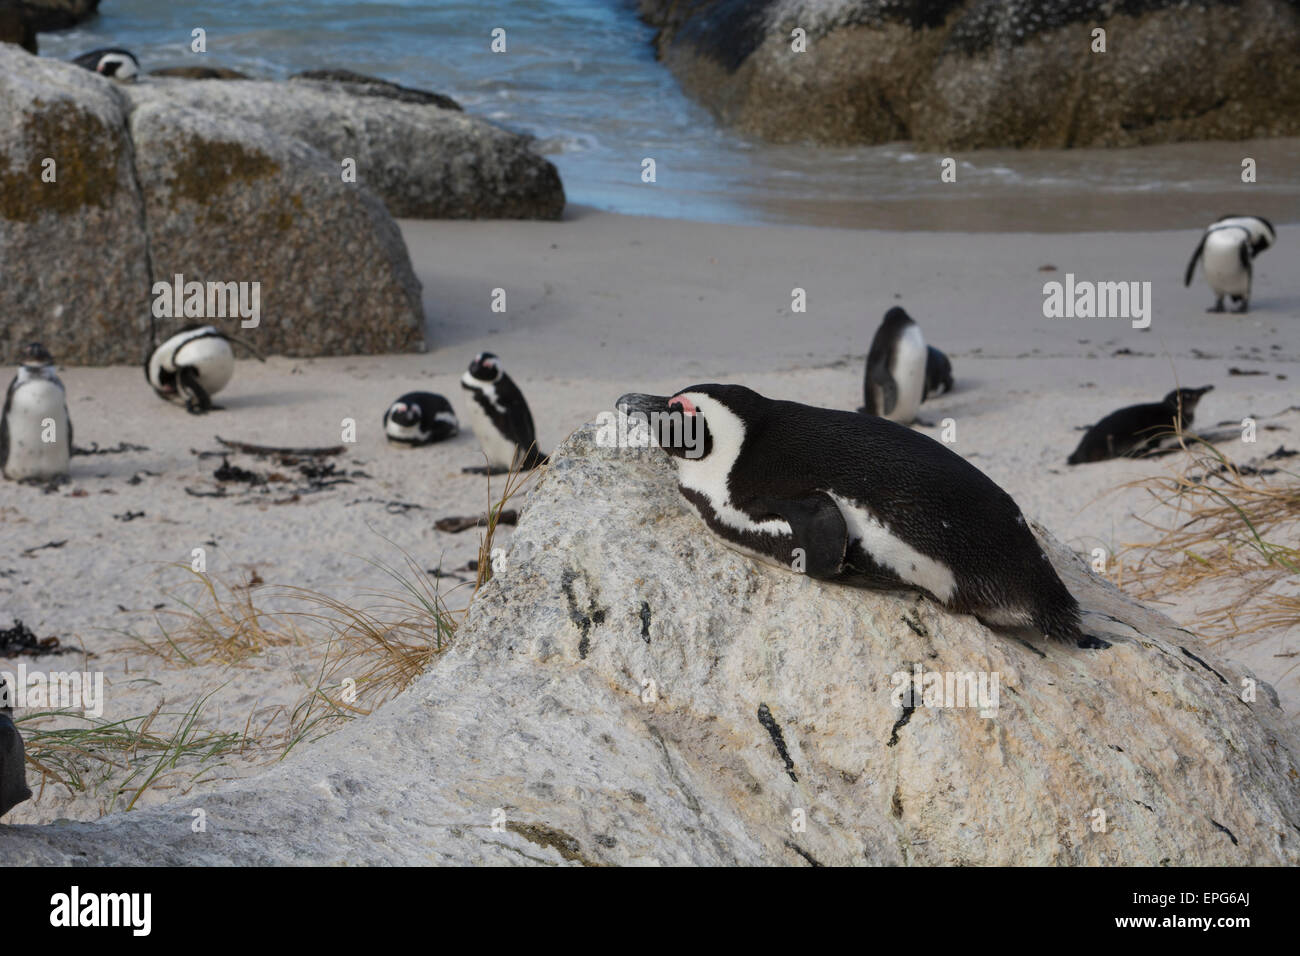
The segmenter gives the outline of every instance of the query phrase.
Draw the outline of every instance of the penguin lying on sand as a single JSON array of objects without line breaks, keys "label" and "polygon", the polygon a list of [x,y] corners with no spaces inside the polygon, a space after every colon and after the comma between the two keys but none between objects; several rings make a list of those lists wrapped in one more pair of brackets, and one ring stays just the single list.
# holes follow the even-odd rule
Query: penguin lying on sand
[{"label": "penguin lying on sand", "polygon": [[67,474],[72,445],[72,427],[67,409],[64,386],[56,374],[52,355],[39,343],[30,343],[22,349],[19,371],[9,386],[0,420],[0,472],[8,479],[22,481],[47,481]]},{"label": "penguin lying on sand", "polygon": [[411,392],[403,395],[390,405],[383,418],[386,435],[389,441],[416,446],[439,442],[455,436],[459,429],[457,418],[448,400],[440,395],[427,392]]},{"label": "penguin lying on sand", "polygon": [[227,385],[234,372],[234,356],[231,344],[236,343],[248,348],[261,362],[266,360],[248,343],[231,337],[213,326],[192,324],[184,327],[153,350],[143,366],[147,380],[162,399],[183,404],[192,414],[200,414],[219,407],[212,404],[211,397]]},{"label": "penguin lying on sand", "polygon": [[952,391],[954,385],[951,364],[947,356],[940,350],[932,346],[927,346],[926,381],[923,401],[935,396]]},{"label": "penguin lying on sand", "polygon": [[139,73],[139,64],[137,58],[130,51],[120,48],[100,48],[81,54],[72,60],[73,64],[122,82],[132,82]]},{"label": "penguin lying on sand", "polygon": [[1188,265],[1185,275],[1185,286],[1190,286],[1199,259],[1204,258],[1204,270],[1207,281],[1216,295],[1216,304],[1206,311],[1224,312],[1224,297],[1229,296],[1238,304],[1237,313],[1248,312],[1253,276],[1253,259],[1276,243],[1276,233],[1271,223],[1262,217],[1242,216],[1225,216],[1210,225],[1206,230]]},{"label": "penguin lying on sand", "polygon": [[488,465],[465,468],[466,473],[500,474],[509,472],[516,466],[523,470],[529,470],[546,463],[547,457],[537,449],[534,426],[530,411],[519,389],[505,372],[498,357],[489,351],[476,356],[462,377],[462,386],[471,393],[469,415],[473,430],[488,461]]},{"label": "penguin lying on sand", "polygon": [[872,341],[866,362],[864,381],[864,403],[859,412],[880,416],[905,425],[914,421],[918,409],[926,393],[928,353],[926,344],[919,327],[902,308],[895,306],[887,312]]},{"label": "penguin lying on sand", "polygon": [[741,552],[814,577],[851,584],[922,590],[953,611],[973,614],[991,626],[1032,626],[1051,638],[1078,644],[1083,640],[1078,603],[1057,575],[1014,501],[983,473],[942,444],[904,426],[872,416],[768,399],[741,385],[702,384],[688,388],[671,397],[626,394],[616,403],[621,412],[646,416],[652,438],[675,460],[680,490],[715,534]]},{"label": "penguin lying on sand", "polygon": [[1067,461],[1069,465],[1107,460],[1123,456],[1136,457],[1156,449],[1175,435],[1175,429],[1184,432],[1191,427],[1198,402],[1213,386],[1209,385],[1198,389],[1181,388],[1171,392],[1160,402],[1125,407],[1108,415],[1089,429]]},{"label": "penguin lying on sand", "polygon": [[12,719],[12,711],[8,683],[0,679],[0,817],[5,814],[16,805],[30,798],[32,793],[25,780],[25,753],[22,738]]}]

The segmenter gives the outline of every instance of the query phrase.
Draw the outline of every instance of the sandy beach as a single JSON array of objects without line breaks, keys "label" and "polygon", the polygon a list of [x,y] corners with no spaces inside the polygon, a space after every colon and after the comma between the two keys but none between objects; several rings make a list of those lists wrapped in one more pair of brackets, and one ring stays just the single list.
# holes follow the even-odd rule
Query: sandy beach
[{"label": "sandy beach", "polygon": [[[956,426],[953,447],[1002,485],[1030,516],[1080,553],[1104,546],[1112,555],[1154,536],[1142,523],[1151,497],[1126,483],[1174,467],[1176,458],[1065,466],[1084,427],[1121,405],[1157,400],[1175,386],[1216,386],[1197,411],[1198,430],[1255,416],[1261,425],[1256,445],[1228,441],[1221,450],[1243,463],[1297,443],[1300,432],[1300,293],[1293,288],[1296,254],[1289,227],[1257,265],[1249,315],[1207,315],[1210,294],[1200,279],[1184,289],[1181,274],[1198,237],[1191,232],[1052,234],[910,233],[713,224],[630,217],[575,207],[562,222],[402,222],[423,291],[429,348],[426,354],[239,362],[232,384],[216,398],[223,409],[200,418],[157,400],[137,367],[61,368],[78,446],[129,447],[119,453],[73,457],[70,482],[54,491],[0,482],[0,522],[7,548],[0,562],[0,605],[39,634],[96,654],[88,667],[106,672],[108,719],[183,709],[212,691],[203,720],[228,729],[293,706],[309,680],[313,654],[302,648],[275,649],[237,668],[165,666],[126,636],[159,637],[157,616],[198,595],[188,567],[194,548],[205,548],[208,573],[232,585],[256,574],[258,606],[288,606],[278,587],[293,586],[365,603],[364,591],[392,586],[368,558],[399,565],[405,550],[425,569],[442,568],[449,607],[464,607],[480,534],[437,532],[435,519],[482,513],[490,498],[485,478],[461,473],[482,460],[466,421],[460,375],[477,350],[495,351],[528,397],[545,451],[629,390],[670,392],[698,382],[740,382],[773,397],[847,409],[860,405],[863,356],[884,310],[901,303],[952,359],[957,389],[922,406],[923,432],[937,438],[946,418]],[[260,487],[231,485],[217,498],[218,439],[287,446],[335,446],[346,418],[356,421],[356,439],[335,462],[343,482],[309,493],[293,470]],[[1069,274],[1087,280],[1151,282],[1152,322],[1142,331],[1126,319],[1046,319],[1042,284]],[[461,413],[462,435],[444,444],[415,450],[388,445],[379,422],[388,402],[412,388],[442,392]],[[1295,628],[1219,648],[1275,685],[1296,729],[1300,698]],[[93,792],[73,796],[53,788],[13,812],[12,823],[97,817],[105,805]],[[1174,604],[1160,609],[1195,631],[1196,607]],[[230,464],[270,474],[275,465],[233,453]],[[807,312],[790,311],[794,288],[806,290]],[[506,290],[507,312],[490,310],[495,288]],[[236,759],[209,779],[251,770]],[[144,803],[175,795],[162,788]]]}]

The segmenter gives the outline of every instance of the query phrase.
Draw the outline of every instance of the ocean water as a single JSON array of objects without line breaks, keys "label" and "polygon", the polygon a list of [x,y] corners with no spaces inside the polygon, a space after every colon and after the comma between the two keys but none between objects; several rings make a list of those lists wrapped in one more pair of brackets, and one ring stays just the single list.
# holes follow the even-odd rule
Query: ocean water
[{"label": "ocean water", "polygon": [[[304,69],[341,67],[452,95],[470,112],[537,137],[539,149],[559,167],[570,202],[624,213],[730,222],[786,222],[897,229],[1052,231],[1197,227],[1229,211],[1270,215],[1277,221],[1300,221],[1300,139],[1242,143],[1198,143],[1118,150],[984,151],[957,155],[958,183],[940,182],[940,155],[918,152],[904,143],[860,148],[767,145],[718,127],[710,113],[683,93],[672,75],[653,58],[652,30],[637,18],[632,0],[479,0],[475,2],[316,0],[292,3],[251,0],[104,0],[100,16],[67,32],[40,35],[42,55],[68,58],[96,46],[123,45],[137,54],[145,70],[174,65],[221,65],[264,78],[282,78]],[[1258,183],[1240,183],[1241,159],[1248,156],[1258,161]],[[191,30],[206,29],[207,54],[190,52]],[[507,53],[491,52],[491,34],[496,27],[506,30]],[[655,159],[657,182],[642,183],[642,160]]]}]

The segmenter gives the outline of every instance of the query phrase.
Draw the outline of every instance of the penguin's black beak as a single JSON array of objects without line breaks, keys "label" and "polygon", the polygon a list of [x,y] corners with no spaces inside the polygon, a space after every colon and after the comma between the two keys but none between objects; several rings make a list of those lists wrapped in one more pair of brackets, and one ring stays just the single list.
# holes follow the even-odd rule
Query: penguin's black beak
[{"label": "penguin's black beak", "polygon": [[640,393],[628,393],[621,396],[614,405],[621,414],[627,415],[636,412],[648,416],[654,413],[665,413],[669,411],[667,396],[657,396]]}]

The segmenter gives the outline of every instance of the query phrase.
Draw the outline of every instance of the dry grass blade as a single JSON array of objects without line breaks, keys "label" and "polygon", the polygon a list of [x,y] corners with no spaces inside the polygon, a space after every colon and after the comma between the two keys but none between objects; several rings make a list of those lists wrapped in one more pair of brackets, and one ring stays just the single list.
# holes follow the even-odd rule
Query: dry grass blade
[{"label": "dry grass blade", "polygon": [[493,577],[494,540],[500,516],[508,502],[539,472],[545,469],[547,464],[528,471],[521,470],[519,463],[523,456],[517,456],[515,464],[506,476],[505,485],[499,498],[494,500],[491,488],[491,477],[489,476],[487,486],[488,505],[486,526],[481,540],[477,561],[474,595]]},{"label": "dry grass blade", "polygon": [[1198,594],[1211,606],[1198,608],[1198,629],[1208,638],[1223,638],[1277,628],[1294,627],[1300,620],[1300,549],[1282,541],[1295,541],[1300,530],[1300,475],[1283,467],[1238,466],[1214,446],[1190,438],[1181,445],[1186,455],[1176,472],[1131,483],[1146,490],[1156,502],[1155,517],[1141,519],[1157,533],[1153,540],[1130,546],[1126,553],[1137,560],[1127,562],[1125,588],[1142,599],[1163,599],[1172,594]]}]

